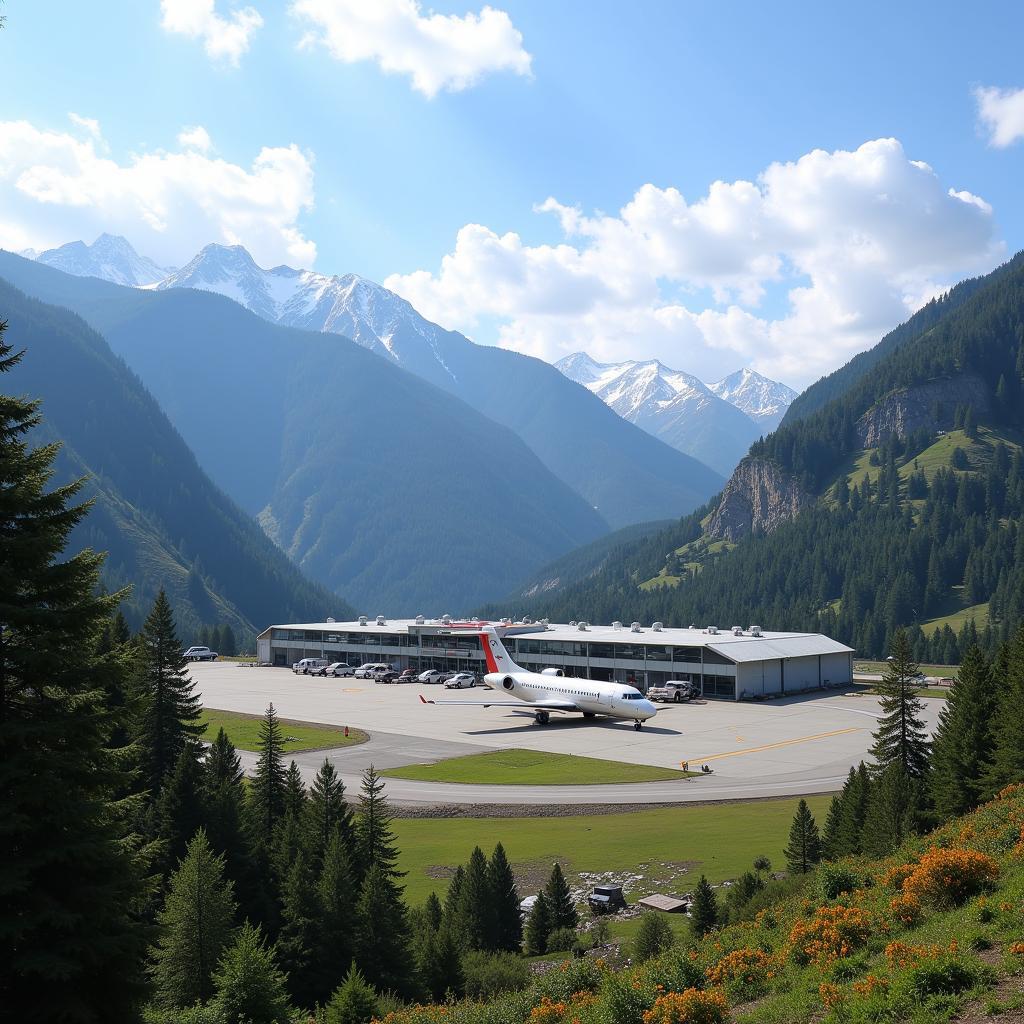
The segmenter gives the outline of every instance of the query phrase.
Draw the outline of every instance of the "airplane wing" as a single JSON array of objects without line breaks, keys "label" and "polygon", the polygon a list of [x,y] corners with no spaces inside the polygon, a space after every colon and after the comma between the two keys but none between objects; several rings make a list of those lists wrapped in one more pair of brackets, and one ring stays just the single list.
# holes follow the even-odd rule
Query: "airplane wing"
[{"label": "airplane wing", "polygon": [[571,701],[528,702],[519,700],[511,701],[434,700],[418,695],[423,704],[437,704],[488,707],[509,707],[521,710],[540,710],[564,712],[581,712],[580,707]]}]

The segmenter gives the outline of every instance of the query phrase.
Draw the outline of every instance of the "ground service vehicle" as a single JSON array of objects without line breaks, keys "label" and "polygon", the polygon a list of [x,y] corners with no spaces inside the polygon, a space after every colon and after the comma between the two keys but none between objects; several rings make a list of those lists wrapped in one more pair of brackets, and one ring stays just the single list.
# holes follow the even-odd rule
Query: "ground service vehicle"
[{"label": "ground service vehicle", "polygon": [[694,696],[692,684],[683,680],[670,680],[659,686],[650,687],[647,692],[648,700],[662,702],[689,702]]},{"label": "ground service vehicle", "polygon": [[310,675],[315,674],[321,674],[321,670],[327,668],[329,663],[325,659],[305,658],[293,664],[292,669],[293,673]]},{"label": "ground service vehicle", "polygon": [[192,646],[183,652],[183,656],[186,660],[195,661],[212,661],[218,659],[218,653],[213,651],[208,646]]}]

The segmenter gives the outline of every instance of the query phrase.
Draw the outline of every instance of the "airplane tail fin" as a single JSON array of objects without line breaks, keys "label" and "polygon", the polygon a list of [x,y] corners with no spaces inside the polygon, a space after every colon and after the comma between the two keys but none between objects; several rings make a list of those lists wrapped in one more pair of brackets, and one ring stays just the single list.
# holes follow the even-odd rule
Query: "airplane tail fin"
[{"label": "airplane tail fin", "polygon": [[516,672],[523,670],[511,658],[498,635],[492,628],[486,628],[479,634],[482,648],[485,658],[488,673]]}]

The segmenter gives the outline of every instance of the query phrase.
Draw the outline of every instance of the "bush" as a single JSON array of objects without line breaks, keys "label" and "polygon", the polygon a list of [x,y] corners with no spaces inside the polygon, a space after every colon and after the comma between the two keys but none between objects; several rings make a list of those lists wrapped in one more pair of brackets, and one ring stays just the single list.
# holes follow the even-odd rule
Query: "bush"
[{"label": "bush", "polygon": [[553,931],[548,935],[546,947],[546,952],[550,953],[559,952],[564,952],[572,950],[576,942],[577,935],[575,929],[567,927],[563,927]]},{"label": "bush", "polygon": [[862,878],[848,868],[838,864],[826,863],[821,866],[818,871],[818,887],[823,899],[830,902],[838,899],[842,893],[851,893],[860,886]]},{"label": "bush", "polygon": [[991,857],[973,850],[953,849],[944,849],[933,847],[922,855],[919,862],[905,879],[902,886],[904,893],[912,895],[922,902],[930,902],[939,907],[953,907],[962,905],[969,898],[988,888],[999,877],[999,866]]},{"label": "bush", "polygon": [[908,976],[906,986],[912,996],[919,1000],[937,996],[955,995],[973,988],[986,978],[986,971],[979,962],[969,960],[955,954],[947,954],[935,960],[927,960],[911,970]]},{"label": "bush", "polygon": [[547,971],[536,980],[534,990],[537,994],[550,997],[554,1001],[568,1002],[574,994],[582,992],[597,992],[603,981],[603,972],[596,962],[589,958],[563,962],[561,969]]},{"label": "bush", "polygon": [[792,959],[799,964],[814,962],[826,964],[835,959],[846,956],[856,949],[864,945],[871,933],[870,917],[861,908],[838,905],[831,907],[818,907],[813,918],[808,922],[799,921],[793,926],[789,938]]},{"label": "bush", "polygon": [[650,911],[643,914],[633,945],[633,957],[636,962],[642,963],[667,950],[674,944],[675,935],[671,926],[664,916],[654,911]]},{"label": "bush", "polygon": [[681,993],[667,993],[657,998],[653,1007],[643,1015],[643,1024],[722,1024],[729,1019],[729,1009],[724,994],[719,991],[704,991],[696,989],[688,989]]},{"label": "bush", "polygon": [[759,997],[767,992],[770,980],[775,976],[777,966],[773,957],[759,949],[740,948],[725,955],[718,963],[707,970],[707,978],[712,985],[724,987],[732,999],[739,1001],[748,1001]]},{"label": "bush", "polygon": [[644,965],[641,972],[642,977],[652,989],[658,990],[659,985],[663,990],[679,992],[687,989],[704,987],[706,980],[704,971],[697,961],[681,950],[674,950]]},{"label": "bush", "polygon": [[475,951],[464,954],[462,964],[466,996],[477,999],[486,999],[501,993],[522,990],[529,984],[530,976],[526,962],[518,955],[506,952],[498,953],[487,953]]}]

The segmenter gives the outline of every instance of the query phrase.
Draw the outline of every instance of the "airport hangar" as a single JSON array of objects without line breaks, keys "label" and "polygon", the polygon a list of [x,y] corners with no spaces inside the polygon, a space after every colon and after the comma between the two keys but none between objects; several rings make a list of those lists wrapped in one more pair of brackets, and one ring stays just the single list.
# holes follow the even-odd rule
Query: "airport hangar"
[{"label": "airport hangar", "polygon": [[456,620],[447,615],[433,621],[423,618],[392,620],[362,616],[356,621],[273,625],[257,636],[257,659],[262,665],[287,666],[311,657],[352,664],[387,662],[397,669],[465,671],[482,675],[487,671],[477,632],[483,625],[492,625],[515,661],[526,669],[561,668],[567,676],[634,684],[642,691],[671,679],[691,681],[696,691],[706,698],[741,700],[851,684],[853,650],[821,634],[763,631],[757,626],[721,630],[716,627],[667,628],[661,623],[600,626],[584,622],[561,624],[530,620],[489,622]]}]

